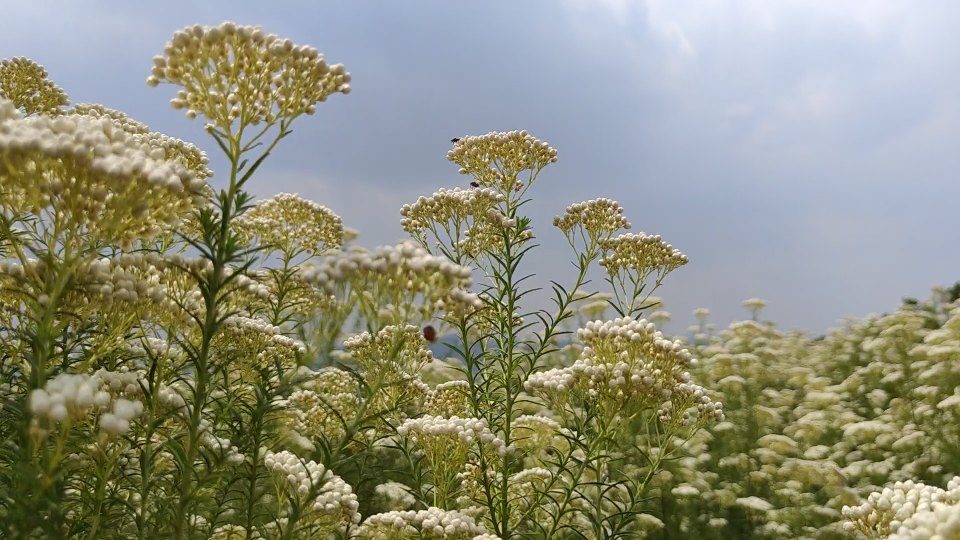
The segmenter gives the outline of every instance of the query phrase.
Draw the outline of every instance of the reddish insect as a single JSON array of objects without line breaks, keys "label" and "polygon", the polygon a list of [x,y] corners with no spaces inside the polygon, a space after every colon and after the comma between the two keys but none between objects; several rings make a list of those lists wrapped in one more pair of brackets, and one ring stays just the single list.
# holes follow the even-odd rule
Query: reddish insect
[{"label": "reddish insect", "polygon": [[436,342],[437,334],[436,330],[432,325],[428,325],[423,328],[423,338],[431,343]]},{"label": "reddish insect", "polygon": [[473,181],[469,183],[471,184],[470,185],[475,188],[479,188],[480,186],[479,182]]}]

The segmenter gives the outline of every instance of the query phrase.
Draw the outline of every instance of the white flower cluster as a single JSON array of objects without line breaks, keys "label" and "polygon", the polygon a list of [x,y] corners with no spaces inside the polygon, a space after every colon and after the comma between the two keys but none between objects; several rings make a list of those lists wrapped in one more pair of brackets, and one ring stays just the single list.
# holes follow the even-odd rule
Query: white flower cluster
[{"label": "white flower cluster", "polygon": [[146,154],[151,154],[156,148],[160,151],[157,155],[169,160],[175,160],[196,173],[198,178],[206,180],[214,175],[213,171],[208,168],[209,161],[207,154],[198,147],[190,143],[163,134],[152,132],[146,125],[132,119],[124,113],[98,104],[83,103],[75,105],[67,113],[71,115],[80,115],[97,119],[106,119],[112,121],[116,127],[130,134],[142,144],[141,150]]},{"label": "white flower cluster", "polygon": [[549,164],[557,162],[557,151],[544,142],[536,139],[524,131],[493,132],[480,136],[467,136],[459,139],[452,150],[447,153],[447,160],[460,165],[460,174],[472,174],[482,187],[492,187],[504,192],[515,191],[522,186],[516,178],[519,173],[525,170],[530,170],[535,174]]},{"label": "white flower cluster", "polygon": [[366,332],[344,339],[343,348],[351,353],[351,357],[364,372],[368,379],[373,377],[393,379],[402,374],[411,376],[417,373],[423,365],[433,360],[432,352],[428,348],[419,328],[411,325],[399,326],[390,325],[379,330],[375,336]]},{"label": "white flower cluster", "polygon": [[135,343],[128,343],[123,348],[124,352],[134,357],[140,358],[144,358],[150,355],[162,358],[175,358],[183,354],[183,350],[175,343],[170,343],[169,341],[152,337],[148,337],[143,340]]},{"label": "white flower cluster", "polygon": [[302,198],[295,194],[280,193],[273,197],[259,202],[251,209],[234,220],[233,225],[245,235],[258,237],[261,243],[288,254],[300,249],[313,257],[327,250],[337,248],[343,244],[344,238],[342,218],[331,210],[314,202]]},{"label": "white flower cluster", "polygon": [[0,174],[6,179],[0,204],[12,210],[36,212],[55,204],[59,213],[71,215],[75,227],[93,227],[101,239],[107,241],[150,238],[160,233],[162,224],[176,224],[197,205],[203,203],[204,180],[178,162],[164,159],[161,148],[145,154],[140,140],[115,126],[111,120],[77,116],[9,118],[9,102],[0,99],[0,117],[7,116],[0,124]]},{"label": "white flower cluster", "polygon": [[607,321],[591,321],[577,334],[584,346],[579,359],[571,366],[532,374],[524,385],[527,391],[542,396],[561,407],[571,400],[602,404],[613,414],[624,413],[669,401],[673,408],[662,407],[660,411],[661,419],[670,415],[671,409],[681,413],[683,422],[691,420],[685,409],[695,406],[703,417],[719,421],[723,420],[722,404],[713,402],[700,387],[690,382],[691,378],[686,369],[695,367],[698,363],[679,342],[666,340],[653,324],[644,319],[636,320],[628,317]]},{"label": "white flower cluster", "polygon": [[492,210],[498,222],[502,220],[502,214],[496,210],[497,204],[505,200],[505,196],[490,188],[480,188],[465,190],[458,187],[451,190],[442,188],[428,197],[422,196],[413,204],[405,204],[401,209],[401,225],[405,231],[418,238],[422,238],[428,228],[435,232],[438,225],[442,228],[464,224],[471,225],[468,220],[473,219],[473,225],[489,216]]},{"label": "white flower cluster", "polygon": [[960,503],[947,504],[939,503],[934,503],[930,510],[919,512],[904,520],[896,532],[889,536],[887,540],[954,540],[960,537]]},{"label": "white flower cluster", "polygon": [[111,120],[117,128],[131,134],[139,134],[144,135],[150,133],[150,129],[146,125],[131,118],[123,112],[109,108],[99,104],[87,103],[80,103],[71,107],[67,114],[85,116],[92,118]]},{"label": "white flower cluster", "polygon": [[267,468],[279,474],[301,497],[312,492],[317,493],[312,506],[314,512],[330,515],[340,516],[346,519],[348,523],[358,524],[361,517],[357,510],[359,506],[356,496],[349,485],[322,465],[312,461],[304,461],[288,450],[275,453],[269,451],[264,454],[264,463]]},{"label": "white flower cluster", "polygon": [[664,242],[659,235],[647,235],[641,232],[636,234],[628,233],[612,238],[600,240],[600,247],[605,253],[599,264],[604,267],[609,274],[614,275],[627,270],[634,270],[644,277],[650,272],[655,272],[660,277],[681,266],[687,264],[688,258],[683,253]]},{"label": "white flower cluster", "polygon": [[574,204],[567,207],[563,216],[555,217],[552,224],[560,229],[573,242],[572,233],[579,227],[586,232],[589,238],[596,240],[608,237],[620,229],[630,230],[631,225],[623,214],[624,209],[616,201],[604,198],[600,198]]},{"label": "white flower cluster", "polygon": [[107,303],[117,300],[121,302],[134,303],[144,297],[161,304],[166,298],[166,286],[161,283],[160,271],[154,264],[159,261],[157,255],[125,254],[117,258],[102,258],[85,265],[78,271],[78,278],[89,292],[101,295]]},{"label": "white flower cluster", "polygon": [[411,242],[404,242],[396,246],[382,246],[371,252],[357,250],[343,253],[327,258],[320,265],[303,270],[304,280],[326,289],[331,294],[335,293],[338,285],[349,284],[354,290],[392,299],[395,306],[411,303],[414,298],[421,297],[428,308],[439,310],[460,306],[476,309],[482,308],[482,302],[476,295],[466,291],[472,284],[471,268],[457,265],[445,258],[431,255]]},{"label": "white flower cluster", "polygon": [[44,388],[35,389],[30,393],[29,403],[31,411],[34,415],[46,418],[54,422],[63,422],[79,418],[94,406],[105,407],[110,403],[110,394],[100,391],[101,380],[85,375],[77,375],[64,373],[47,382]]},{"label": "white flower cluster", "polygon": [[251,366],[257,369],[274,369],[274,363],[278,362],[285,371],[295,369],[297,356],[306,353],[306,345],[302,342],[284,335],[280,327],[274,326],[263,320],[239,316],[231,316],[224,320],[222,326],[222,338],[226,341],[224,345],[235,349],[248,356],[244,361]]},{"label": "white flower cluster", "polygon": [[81,419],[92,410],[105,411],[112,403],[113,407],[111,412],[102,412],[99,421],[100,428],[109,435],[118,435],[127,433],[130,428],[130,421],[143,413],[144,407],[141,401],[122,398],[113,399],[109,392],[102,389],[106,382],[107,387],[118,391],[125,390],[124,382],[128,382],[129,395],[139,393],[139,385],[135,390],[130,387],[136,383],[135,375],[132,382],[127,381],[123,374],[115,374],[101,370],[94,376],[63,373],[48,381],[43,388],[34,389],[29,396],[29,404],[32,414],[56,423],[69,422]]},{"label": "white flower cluster", "polygon": [[416,504],[416,499],[410,492],[409,488],[403,484],[398,482],[385,482],[387,483],[377,485],[374,491],[377,499],[379,499],[381,504],[393,510],[405,510]]},{"label": "white flower cluster", "polygon": [[515,419],[511,424],[511,428],[513,445],[519,450],[527,453],[532,457],[538,457],[548,450],[564,448],[567,442],[565,435],[569,433],[557,421],[545,416],[539,415],[523,415]]},{"label": "white flower cluster", "polygon": [[487,535],[482,538],[491,538],[484,527],[476,522],[473,517],[457,510],[442,510],[433,506],[425,510],[415,511],[393,511],[374,515],[367,518],[355,533],[358,540],[411,540],[415,539],[434,540],[473,540],[481,535]]},{"label": "white flower cluster", "polygon": [[439,384],[427,394],[423,407],[424,414],[443,417],[451,417],[455,416],[464,417],[470,414],[472,410],[472,403],[470,397],[470,386],[468,382],[463,380],[455,380]]},{"label": "white flower cluster", "polygon": [[397,428],[397,432],[400,436],[407,437],[414,443],[421,447],[440,448],[449,448],[453,446],[468,448],[476,444],[490,445],[500,456],[507,454],[509,450],[505,443],[489,429],[486,420],[473,418],[462,418],[455,416],[448,418],[436,416],[425,415],[419,418],[406,420],[402,425]]},{"label": "white flower cluster", "polygon": [[[912,539],[932,539],[931,533],[941,525],[948,525],[952,533],[960,533],[960,482],[960,476],[949,481],[946,490],[910,480],[896,483],[878,492],[871,493],[863,504],[856,506],[844,506],[841,513],[848,521],[844,524],[847,530],[858,530],[868,534],[876,533],[885,536],[897,533],[903,527],[908,530],[897,536],[903,540]],[[953,536],[945,534],[941,538],[953,538]],[[921,534],[924,528],[928,531],[926,536]]]},{"label": "white flower cluster", "polygon": [[222,453],[226,461],[231,464],[238,465],[244,462],[245,456],[239,452],[239,448],[228,439],[220,437],[213,433],[214,426],[207,418],[201,418],[198,429],[200,443],[209,450]]},{"label": "white flower cluster", "polygon": [[333,93],[349,94],[350,75],[341,64],[328,65],[322,54],[312,47],[295,45],[289,40],[264,32],[260,26],[247,26],[226,22],[216,27],[196,25],[177,31],[165,48],[163,55],[154,57],[151,77],[147,79],[148,86],[155,87],[161,82],[169,82],[184,87],[170,103],[175,110],[187,109],[187,117],[192,119],[201,113],[208,121],[225,129],[236,119],[255,125],[264,122],[271,124],[280,118],[290,118],[315,112],[315,103],[324,101]]}]

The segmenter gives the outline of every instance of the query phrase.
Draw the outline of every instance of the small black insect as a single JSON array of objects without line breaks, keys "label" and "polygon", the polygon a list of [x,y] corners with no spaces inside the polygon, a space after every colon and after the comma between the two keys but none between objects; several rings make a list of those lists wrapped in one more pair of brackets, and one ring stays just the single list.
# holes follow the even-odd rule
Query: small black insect
[{"label": "small black insect", "polygon": [[470,185],[475,188],[479,188],[480,186],[479,182],[473,181],[469,183],[471,184]]},{"label": "small black insect", "polygon": [[451,143],[456,143],[460,141],[462,139],[458,137],[455,137],[451,139]]}]

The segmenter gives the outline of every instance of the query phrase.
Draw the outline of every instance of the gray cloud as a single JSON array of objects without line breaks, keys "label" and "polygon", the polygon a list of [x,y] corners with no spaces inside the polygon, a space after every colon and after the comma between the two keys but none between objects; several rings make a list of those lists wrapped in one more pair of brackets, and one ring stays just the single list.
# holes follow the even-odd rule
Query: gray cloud
[{"label": "gray cloud", "polygon": [[669,277],[661,295],[677,320],[669,329],[683,330],[694,307],[711,307],[719,324],[744,315],[739,301],[756,295],[771,302],[766,315],[782,325],[821,332],[843,316],[891,309],[902,295],[923,296],[930,286],[960,280],[960,254],[952,248],[958,226],[955,147],[960,139],[958,35],[950,26],[960,8],[951,2],[839,1],[826,3],[757,0],[711,1],[567,0],[558,3],[342,2],[177,2],[163,3],[31,1],[5,6],[0,25],[0,57],[24,55],[43,63],[75,102],[94,101],[118,108],[156,129],[213,148],[198,126],[168,108],[171,88],[149,89],[143,84],[152,58],[176,29],[192,23],[215,24],[227,19],[253,24],[319,48],[332,62],[343,62],[354,76],[354,93],[329,99],[315,117],[300,119],[252,188],[259,196],[295,191],[329,206],[362,231],[364,243],[392,242],[401,237],[397,207],[440,188],[467,184],[444,158],[451,136],[523,128],[559,149],[560,161],[543,172],[533,209],[543,247],[529,268],[546,278],[569,279],[564,241],[547,225],[569,203],[604,195],[622,202],[636,230],[659,234],[689,255],[692,263]]}]

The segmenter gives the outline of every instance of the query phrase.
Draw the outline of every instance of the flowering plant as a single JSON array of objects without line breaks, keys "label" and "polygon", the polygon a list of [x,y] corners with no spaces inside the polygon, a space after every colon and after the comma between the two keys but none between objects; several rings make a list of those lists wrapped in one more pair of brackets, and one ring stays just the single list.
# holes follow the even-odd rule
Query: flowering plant
[{"label": "flowering plant", "polygon": [[[817,343],[757,321],[763,300],[748,300],[752,318],[715,337],[703,311],[692,341],[665,335],[657,326],[671,318],[653,291],[688,258],[658,236],[632,232],[620,204],[605,198],[572,204],[552,222],[571,248],[576,275],[570,287],[551,281],[554,310],[530,309],[524,263],[538,240],[524,209],[543,170],[557,161],[558,151],[523,130],[457,138],[447,157],[475,187],[444,189],[402,207],[399,218],[411,240],[370,250],[346,245],[356,236],[331,209],[288,193],[255,203],[244,188],[296,122],[334,94],[350,94],[351,75],[309,46],[300,46],[256,27],[229,23],[178,30],[154,62],[146,84],[179,86],[170,106],[204,122],[206,131],[227,158],[226,179],[215,189],[206,152],[99,104],[71,104],[41,66],[21,57],[0,64],[0,532],[10,538],[315,538],[611,539],[697,531],[700,537],[863,534],[896,538],[956,537],[958,486],[942,474],[957,465],[957,430],[938,427],[956,412],[957,298],[856,325]],[[590,291],[589,270],[604,271],[609,291]]]}]

